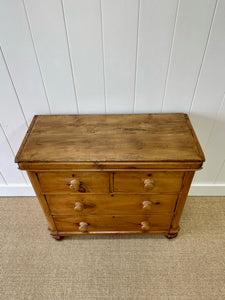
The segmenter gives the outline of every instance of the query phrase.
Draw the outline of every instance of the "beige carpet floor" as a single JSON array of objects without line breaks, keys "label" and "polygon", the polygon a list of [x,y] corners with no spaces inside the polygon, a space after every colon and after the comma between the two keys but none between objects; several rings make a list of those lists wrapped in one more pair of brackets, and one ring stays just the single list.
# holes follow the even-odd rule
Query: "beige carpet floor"
[{"label": "beige carpet floor", "polygon": [[37,300],[57,299],[61,300],[80,299],[100,300],[109,299],[135,299],[205,299],[225,300],[225,197],[189,197],[185,207],[181,222],[181,230],[177,238],[173,240],[168,240],[161,236],[140,237],[136,236],[81,237],[67,238],[60,242],[53,240],[48,234],[46,221],[35,197],[16,197],[12,198],[0,198],[0,211],[1,275],[0,298],[4,300],[17,300],[26,299]]}]

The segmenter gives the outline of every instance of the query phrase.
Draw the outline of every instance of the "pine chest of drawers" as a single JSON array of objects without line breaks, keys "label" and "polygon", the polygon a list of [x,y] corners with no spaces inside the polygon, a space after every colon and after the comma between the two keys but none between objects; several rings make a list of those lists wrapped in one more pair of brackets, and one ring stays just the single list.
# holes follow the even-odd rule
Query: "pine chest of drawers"
[{"label": "pine chest of drawers", "polygon": [[132,115],[41,115],[35,116],[22,143],[15,160],[21,170],[26,170],[48,222],[50,234],[58,240],[65,236],[104,234],[162,234],[169,238],[175,237],[179,230],[179,222],[192,179],[195,171],[201,168],[204,160],[204,156],[187,114],[134,114]]}]

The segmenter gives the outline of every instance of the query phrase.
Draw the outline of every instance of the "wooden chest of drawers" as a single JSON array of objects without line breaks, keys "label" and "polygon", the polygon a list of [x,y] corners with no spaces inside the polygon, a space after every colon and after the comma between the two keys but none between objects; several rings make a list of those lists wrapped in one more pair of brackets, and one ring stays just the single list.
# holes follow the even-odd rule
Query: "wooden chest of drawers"
[{"label": "wooden chest of drawers", "polygon": [[185,202],[195,170],[200,169],[204,160],[204,156],[187,114],[134,114],[132,115],[39,115],[34,117],[22,144],[17,154],[15,161],[21,170],[26,170],[42,207],[49,225],[50,234],[58,240],[65,236],[103,234],[162,234],[169,238],[175,237],[179,230],[179,222]]}]

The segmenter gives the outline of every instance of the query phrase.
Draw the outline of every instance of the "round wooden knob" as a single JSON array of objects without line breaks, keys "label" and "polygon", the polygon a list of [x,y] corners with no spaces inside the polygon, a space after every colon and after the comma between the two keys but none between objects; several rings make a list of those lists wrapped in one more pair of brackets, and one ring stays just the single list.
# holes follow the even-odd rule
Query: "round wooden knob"
[{"label": "round wooden knob", "polygon": [[150,223],[148,221],[145,221],[141,222],[141,229],[145,231],[146,231],[150,229]]},{"label": "round wooden knob", "polygon": [[80,222],[79,225],[79,230],[82,232],[87,232],[87,228],[88,224],[85,222]]},{"label": "round wooden knob", "polygon": [[153,203],[150,201],[143,201],[142,205],[143,203],[143,209],[147,210],[151,210],[152,206]]},{"label": "round wooden knob", "polygon": [[76,202],[74,208],[75,211],[81,212],[84,208],[84,204],[81,202]]},{"label": "round wooden knob", "polygon": [[154,184],[154,180],[152,179],[145,179],[144,182],[144,188],[148,190],[152,190],[153,189],[155,185]]},{"label": "round wooden knob", "polygon": [[74,179],[72,180],[71,181],[69,187],[70,189],[74,191],[78,191],[80,186],[80,181],[78,179]]}]

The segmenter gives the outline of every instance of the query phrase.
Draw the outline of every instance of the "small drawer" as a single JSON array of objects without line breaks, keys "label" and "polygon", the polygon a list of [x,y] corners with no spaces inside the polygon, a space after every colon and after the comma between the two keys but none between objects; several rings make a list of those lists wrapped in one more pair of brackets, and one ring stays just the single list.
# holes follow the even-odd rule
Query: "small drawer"
[{"label": "small drawer", "polygon": [[114,192],[135,193],[178,193],[180,190],[183,178],[184,173],[182,172],[141,172],[119,172],[114,172]]},{"label": "small drawer", "polygon": [[174,209],[177,198],[177,196],[172,194],[164,195],[121,195],[117,194],[113,195],[48,195],[46,196],[52,215],[97,215],[95,214],[103,215],[113,215],[111,214],[120,215],[126,215],[152,214],[156,213],[159,214],[168,213],[172,213]]},{"label": "small drawer", "polygon": [[156,231],[168,231],[170,224],[172,216],[170,215],[113,215],[109,216],[104,215],[100,216],[71,216],[53,217],[58,231],[61,232],[86,233],[105,232],[109,233],[112,232],[116,233],[117,232],[133,232],[144,233]]},{"label": "small drawer", "polygon": [[39,172],[38,177],[43,194],[44,193],[58,194],[63,193],[67,194],[71,193],[73,194],[78,193],[76,194],[89,193],[109,193],[109,174],[105,172],[77,172]]}]

